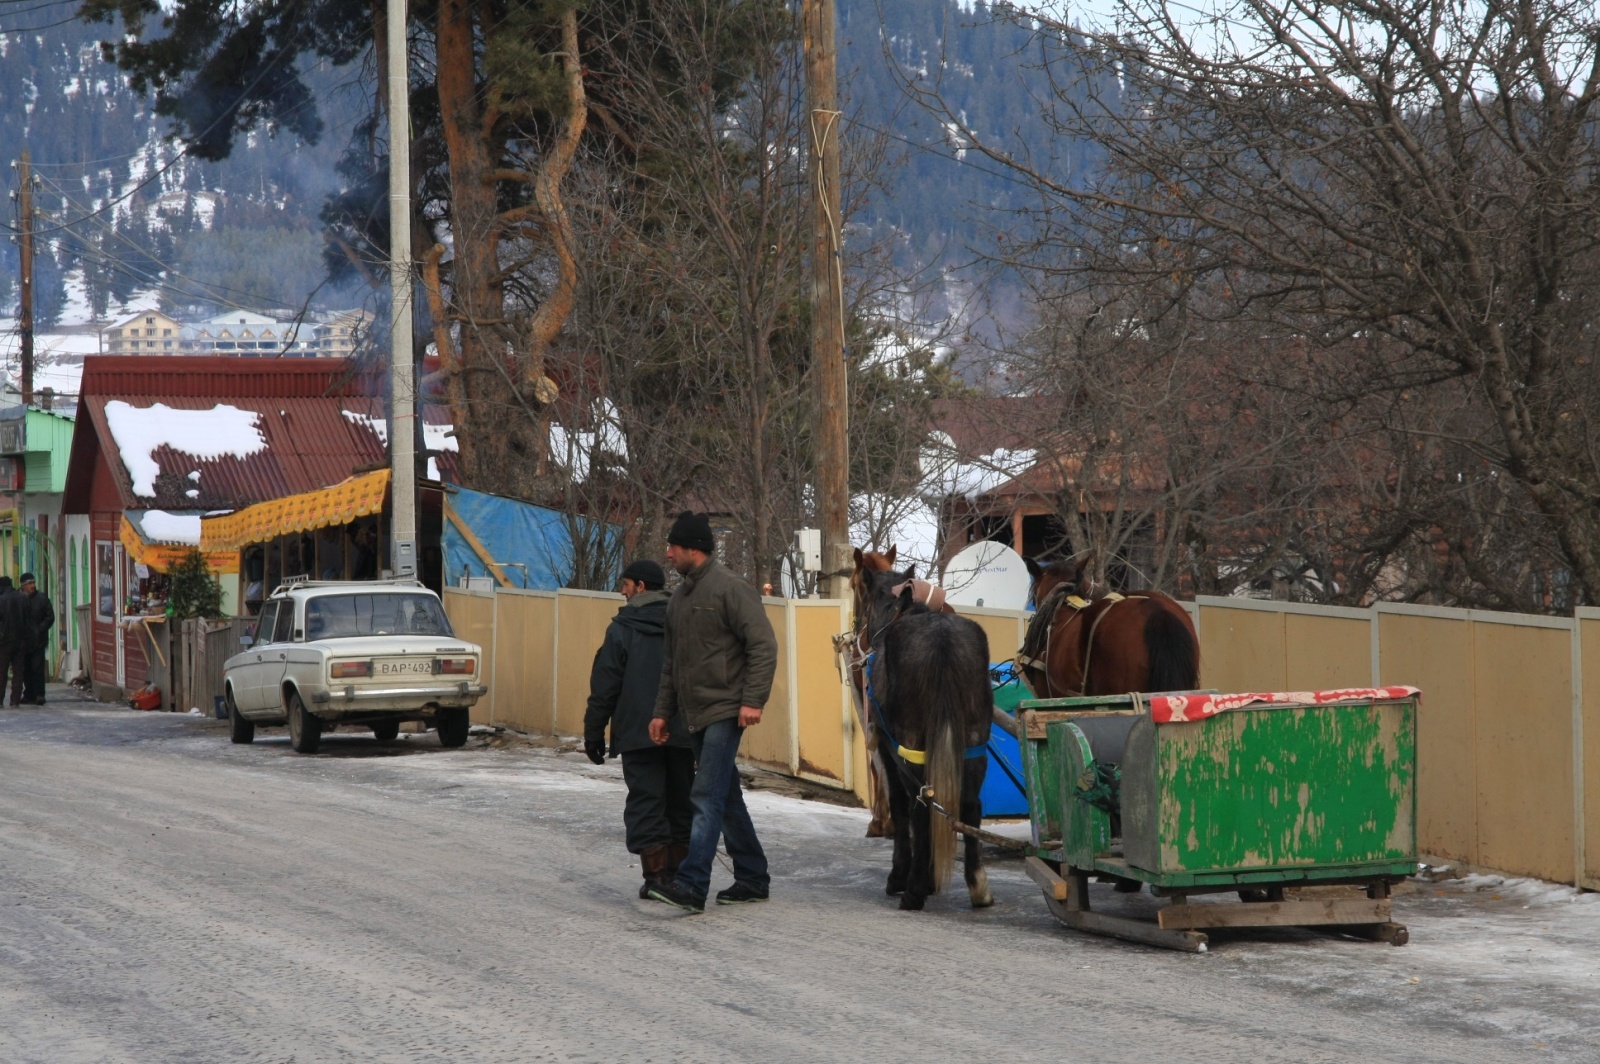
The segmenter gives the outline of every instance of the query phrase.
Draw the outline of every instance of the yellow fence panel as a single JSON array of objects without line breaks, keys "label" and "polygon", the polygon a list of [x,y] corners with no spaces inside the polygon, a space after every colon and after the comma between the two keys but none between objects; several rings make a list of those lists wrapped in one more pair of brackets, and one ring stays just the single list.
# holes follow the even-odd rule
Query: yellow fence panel
[{"label": "yellow fence panel", "polygon": [[557,601],[553,593],[501,589],[496,595],[497,608],[496,659],[495,681],[499,690],[494,701],[495,723],[542,735],[552,731],[554,711],[555,625]]},{"label": "yellow fence panel", "polygon": [[1413,685],[1423,691],[1418,717],[1418,846],[1423,853],[1468,862],[1477,861],[1477,725],[1472,624],[1466,611],[1396,612],[1385,606],[1378,611],[1381,685]]},{"label": "yellow fence panel", "polygon": [[1028,616],[1027,612],[963,606],[956,608],[957,613],[972,620],[984,629],[989,645],[989,658],[991,662],[1001,662],[1013,660],[1021,646]]},{"label": "yellow fence panel", "polygon": [[1222,691],[1274,691],[1288,689],[1284,623],[1281,611],[1251,608],[1217,599],[1201,599],[1198,622],[1201,646],[1201,683],[1206,688]]},{"label": "yellow fence panel", "polygon": [[832,643],[833,636],[845,630],[848,623],[846,606],[837,600],[798,601],[793,605],[795,676],[798,739],[797,768],[801,774],[843,788],[854,783],[854,766],[851,762],[851,745],[854,738],[848,690],[841,684]]},{"label": "yellow fence panel", "polygon": [[493,652],[495,599],[491,593],[446,588],[442,597],[447,616],[456,635],[463,640],[478,644],[482,649],[481,667],[482,675],[490,685],[488,697],[479,699],[471,714],[472,721],[485,724],[491,720],[495,688],[493,680],[494,656]]},{"label": "yellow fence panel", "polygon": [[1581,736],[1578,755],[1581,761],[1580,792],[1575,803],[1578,826],[1580,885],[1592,889],[1600,889],[1600,609],[1587,608],[1578,610],[1575,661],[1580,680],[1575,720]]},{"label": "yellow fence panel", "polygon": [[554,730],[559,735],[582,736],[583,720],[589,693],[589,682],[595,655],[602,643],[608,626],[625,601],[620,594],[561,590],[556,596],[556,668]]},{"label": "yellow fence panel", "polygon": [[1283,613],[1285,632],[1285,677],[1287,690],[1322,690],[1370,686],[1373,682],[1372,641],[1372,620],[1365,610],[1348,614],[1312,614],[1295,611]]},{"label": "yellow fence panel", "polygon": [[1508,872],[1567,882],[1573,882],[1573,800],[1571,630],[1567,623],[1550,620],[1544,625],[1485,620],[1482,613],[1473,614],[1477,696],[1478,864]]}]

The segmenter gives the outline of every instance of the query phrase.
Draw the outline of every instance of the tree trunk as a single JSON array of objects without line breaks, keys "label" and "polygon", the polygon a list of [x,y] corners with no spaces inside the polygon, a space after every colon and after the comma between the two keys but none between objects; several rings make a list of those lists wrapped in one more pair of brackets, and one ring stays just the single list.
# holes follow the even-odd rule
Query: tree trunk
[{"label": "tree trunk", "polygon": [[451,385],[452,407],[466,411],[468,425],[456,425],[463,481],[477,489],[517,496],[532,494],[532,473],[542,453],[532,406],[509,371],[507,323],[498,257],[500,238],[494,168],[492,117],[486,114],[478,86],[475,23],[479,5],[473,0],[440,0],[436,35],[437,91],[449,162],[452,196],[450,221],[453,249],[449,278],[452,316],[458,324],[456,372]]}]

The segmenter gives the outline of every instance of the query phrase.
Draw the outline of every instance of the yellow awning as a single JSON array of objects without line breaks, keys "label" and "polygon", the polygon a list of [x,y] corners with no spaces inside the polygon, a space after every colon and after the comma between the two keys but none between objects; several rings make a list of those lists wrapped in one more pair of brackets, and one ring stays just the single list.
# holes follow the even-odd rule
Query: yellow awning
[{"label": "yellow awning", "polygon": [[263,502],[229,514],[202,519],[201,544],[205,551],[229,550],[237,551],[248,545],[268,541],[282,535],[349,523],[360,517],[378,513],[382,510],[391,473],[386,469],[349,478],[333,487]]},{"label": "yellow awning", "polygon": [[[145,565],[157,572],[168,572],[189,553],[192,547],[149,543],[139,533],[125,513],[121,518],[120,540],[130,558],[136,563]],[[214,573],[237,573],[239,569],[239,556],[237,550],[220,550],[208,549],[203,552],[208,566]]]}]

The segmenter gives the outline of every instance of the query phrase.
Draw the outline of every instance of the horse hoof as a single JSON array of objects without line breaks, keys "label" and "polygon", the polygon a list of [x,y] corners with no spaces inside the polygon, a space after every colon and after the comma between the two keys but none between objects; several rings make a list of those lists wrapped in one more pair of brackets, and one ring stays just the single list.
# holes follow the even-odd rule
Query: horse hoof
[{"label": "horse hoof", "polygon": [[915,898],[908,895],[902,896],[899,907],[903,911],[922,911],[925,904],[925,899],[919,898]]},{"label": "horse hoof", "polygon": [[867,827],[865,837],[870,838],[880,838],[887,837],[886,833],[881,822],[877,821],[871,821]]},{"label": "horse hoof", "polygon": [[980,896],[973,896],[971,900],[971,905],[973,909],[980,909],[991,907],[994,903],[994,898],[992,894],[989,890],[985,889]]},{"label": "horse hoof", "polygon": [[886,882],[885,893],[890,896],[898,896],[904,893],[905,887],[904,882],[898,882],[892,879]]}]

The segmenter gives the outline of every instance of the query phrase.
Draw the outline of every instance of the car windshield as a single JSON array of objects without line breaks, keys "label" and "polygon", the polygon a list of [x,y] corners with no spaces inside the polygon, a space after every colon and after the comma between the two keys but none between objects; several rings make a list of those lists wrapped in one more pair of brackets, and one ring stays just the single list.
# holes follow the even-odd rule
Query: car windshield
[{"label": "car windshield", "polygon": [[315,640],[380,635],[419,635],[452,637],[453,632],[438,600],[430,595],[419,593],[354,593],[318,596],[305,602],[306,639]]}]

